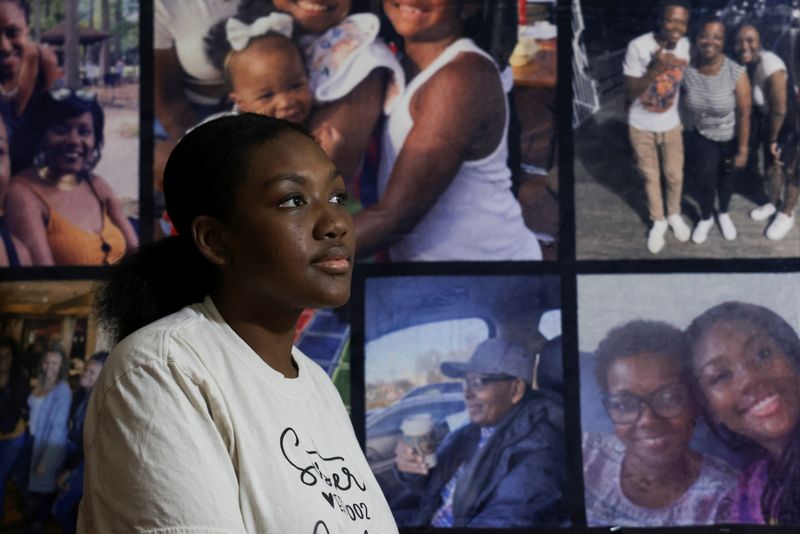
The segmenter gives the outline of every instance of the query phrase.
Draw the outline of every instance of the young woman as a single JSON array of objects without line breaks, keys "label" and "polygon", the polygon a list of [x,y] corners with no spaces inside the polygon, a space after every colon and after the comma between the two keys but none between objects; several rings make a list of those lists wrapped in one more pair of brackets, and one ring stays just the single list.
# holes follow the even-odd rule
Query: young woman
[{"label": "young woman", "polygon": [[751,133],[751,167],[757,167],[759,146],[763,149],[764,164],[769,183],[767,201],[750,211],[751,219],[763,221],[775,216],[768,226],[765,233],[770,240],[781,240],[794,226],[794,212],[800,193],[800,175],[798,171],[798,137],[794,86],[791,82],[786,64],[776,53],[762,49],[760,32],[752,24],[743,24],[736,35],[735,48],[739,61],[746,66],[753,90],[754,122]]},{"label": "young woman", "polygon": [[30,391],[30,380],[22,364],[18,345],[12,338],[0,337],[0,521],[3,516],[6,484],[13,470],[24,444],[26,426],[23,415],[27,398]]},{"label": "young woman", "polygon": [[700,411],[690,391],[689,371],[684,361],[689,350],[683,332],[664,322],[634,321],[611,330],[599,345],[595,354],[597,361],[597,379],[604,396],[603,402],[614,427],[614,435],[587,432],[583,443],[584,477],[587,519],[590,526],[618,525],[629,526],[662,526],[711,524],[725,521],[732,502],[732,492],[737,472],[721,460],[695,452],[689,446]]},{"label": "young woman", "polygon": [[715,200],[718,201],[717,219],[723,236],[726,240],[736,240],[737,230],[728,212],[734,184],[734,170],[743,168],[747,163],[751,107],[751,87],[745,69],[724,54],[725,36],[725,25],[717,19],[710,19],[701,24],[696,40],[696,53],[691,65],[686,69],[682,85],[684,96],[682,103],[685,112],[686,146],[690,148],[688,162],[694,171],[692,175],[697,184],[701,218],[692,232],[692,241],[697,244],[704,243],[714,223]]},{"label": "young woman", "polygon": [[29,512],[32,517],[31,530],[41,529],[50,513],[50,506],[56,490],[56,479],[62,465],[67,449],[67,423],[72,396],[67,380],[69,364],[65,354],[61,348],[54,347],[46,351],[38,373],[36,385],[28,397],[29,422],[28,427],[30,459],[28,481]]},{"label": "young woman", "polygon": [[342,306],[349,297],[354,245],[353,223],[345,207],[344,180],[321,148],[297,124],[253,113],[219,118],[198,126],[181,140],[167,162],[164,181],[167,209],[178,233],[124,259],[99,297],[100,314],[121,341],[110,354],[89,404],[85,424],[85,492],[79,512],[79,532],[125,532],[143,530],[182,530],[235,533],[292,532],[397,532],[391,513],[359,446],[343,403],[326,373],[292,345],[296,322],[304,308]]},{"label": "young woman", "polygon": [[392,261],[539,260],[542,254],[536,237],[524,224],[520,206],[512,193],[507,138],[510,116],[507,94],[511,87],[511,76],[506,64],[517,37],[510,29],[516,19],[515,2],[506,0],[417,2],[384,0],[382,8],[401,40],[407,86],[388,117],[384,134],[378,183],[379,201],[355,216],[360,253],[369,254],[388,246]]},{"label": "young woman", "polygon": [[104,116],[95,94],[63,88],[46,94],[38,103],[35,112],[38,152],[33,165],[12,178],[6,208],[10,231],[27,247],[35,266],[64,265],[109,265],[138,246],[138,238],[110,184],[92,171],[100,159],[103,145]]},{"label": "young woman", "polygon": [[730,522],[800,525],[800,437],[798,426],[800,415],[800,341],[794,328],[774,312],[761,306],[739,302],[727,302],[711,308],[696,318],[686,331],[692,348],[690,360],[696,385],[703,397],[707,418],[720,437],[748,456],[756,458],[740,476]]}]

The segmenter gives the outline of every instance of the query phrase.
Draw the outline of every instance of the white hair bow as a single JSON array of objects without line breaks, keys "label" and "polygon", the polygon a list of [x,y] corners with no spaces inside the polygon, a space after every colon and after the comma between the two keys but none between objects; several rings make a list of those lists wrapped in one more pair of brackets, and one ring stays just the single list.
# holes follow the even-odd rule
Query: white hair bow
[{"label": "white hair bow", "polygon": [[258,18],[251,24],[244,23],[234,18],[229,18],[226,23],[226,30],[227,38],[233,50],[240,51],[246,48],[251,39],[264,35],[271,31],[276,32],[290,38],[293,30],[293,22],[291,16],[283,13],[274,12],[267,16]]}]

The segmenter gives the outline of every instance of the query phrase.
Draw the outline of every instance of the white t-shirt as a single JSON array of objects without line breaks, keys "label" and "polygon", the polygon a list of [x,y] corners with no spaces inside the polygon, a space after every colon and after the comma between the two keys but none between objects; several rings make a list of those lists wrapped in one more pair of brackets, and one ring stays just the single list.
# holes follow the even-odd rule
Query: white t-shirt
[{"label": "white t-shirt", "polygon": [[217,22],[232,16],[237,12],[240,0],[156,0],[154,7],[154,49],[159,50],[175,48],[181,68],[191,79],[194,84],[217,85],[224,83],[224,74],[210,63],[205,51],[204,38],[211,27]]},{"label": "white t-shirt", "polygon": [[[657,76],[656,80],[631,104],[628,117],[629,125],[640,130],[655,132],[662,132],[671,130],[680,125],[680,117],[678,111],[679,88],[685,64],[675,65]],[[662,46],[656,41],[653,31],[633,39],[628,45],[623,65],[623,72],[625,76],[636,78],[644,76],[656,52]],[[667,52],[688,63],[690,47],[688,38],[683,37],[677,43],[675,49]]]},{"label": "white t-shirt", "polygon": [[190,306],[134,332],[113,350],[94,389],[85,418],[85,493],[80,505],[78,531],[85,533],[246,533],[371,534],[398,533],[391,512],[359,446],[340,396],[323,370],[295,348],[293,354],[300,376],[290,380],[270,367],[226,324],[208,296],[204,302]]},{"label": "white t-shirt", "polygon": [[768,113],[769,109],[765,97],[767,89],[767,81],[771,75],[778,71],[787,71],[786,65],[780,57],[769,51],[762,50],[760,54],[760,60],[754,71],[753,81],[753,103],[762,113]]}]

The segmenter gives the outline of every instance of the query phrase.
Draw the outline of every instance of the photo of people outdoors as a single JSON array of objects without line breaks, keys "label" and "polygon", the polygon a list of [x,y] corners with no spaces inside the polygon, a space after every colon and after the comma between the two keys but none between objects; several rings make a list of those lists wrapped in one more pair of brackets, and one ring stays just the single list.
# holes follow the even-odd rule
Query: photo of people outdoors
[{"label": "photo of people outdoors", "polygon": [[162,179],[165,162],[178,140],[196,124],[220,113],[256,112],[303,124],[312,132],[347,180],[361,257],[385,261],[487,261],[555,259],[559,232],[555,132],[555,9],[553,1],[521,3],[517,0],[451,0],[429,4],[340,0],[318,4],[287,0],[235,0],[198,3],[192,0],[156,0],[154,4],[154,95],[155,115],[154,180],[158,237],[175,232],[163,207]]},{"label": "photo of people outdoors", "polygon": [[0,265],[10,267],[66,265],[102,266],[115,262],[138,246],[139,193],[138,150],[139,129],[138,78],[139,74],[138,3],[133,1],[102,2],[79,0],[43,4],[12,0],[0,2],[0,28],[8,37],[0,51],[0,193],[3,215],[0,219]]},{"label": "photo of people outdoors", "polygon": [[580,0],[580,46],[573,49],[576,88],[582,102],[574,119],[576,228],[577,257],[599,259],[789,257],[800,256],[800,233],[794,229],[794,214],[798,197],[799,89],[796,81],[800,59],[800,13],[794,0],[664,0],[647,2]]},{"label": "photo of people outdoors", "polygon": [[563,382],[561,356],[561,322],[558,280],[551,276],[420,276],[367,278],[365,290],[365,358],[366,456],[400,527],[418,526],[488,528],[568,525],[563,409]]},{"label": "photo of people outdoors", "polygon": [[797,273],[761,274],[688,274],[581,276],[578,281],[581,416],[583,436],[584,489],[587,520],[590,526],[681,526],[726,523],[800,525],[796,460],[798,420],[800,416],[800,308],[800,277]]},{"label": "photo of people outdoors", "polygon": [[60,281],[56,282],[4,282],[0,284],[0,432],[0,530],[11,532],[75,532],[78,506],[83,486],[83,420],[90,392],[104,364],[108,342],[98,328],[91,312],[92,281]]}]

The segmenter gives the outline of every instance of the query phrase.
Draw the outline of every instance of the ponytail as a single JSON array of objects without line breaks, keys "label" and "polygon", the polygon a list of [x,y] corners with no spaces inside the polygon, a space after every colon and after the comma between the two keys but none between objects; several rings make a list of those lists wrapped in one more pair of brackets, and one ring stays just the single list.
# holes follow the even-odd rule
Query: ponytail
[{"label": "ponytail", "polygon": [[96,291],[94,297],[95,312],[101,325],[111,336],[113,343],[118,342],[139,328],[179,310],[185,306],[201,301],[211,291],[214,281],[214,271],[212,265],[201,255],[192,241],[181,236],[172,236],[144,246],[109,269],[109,276]]}]

